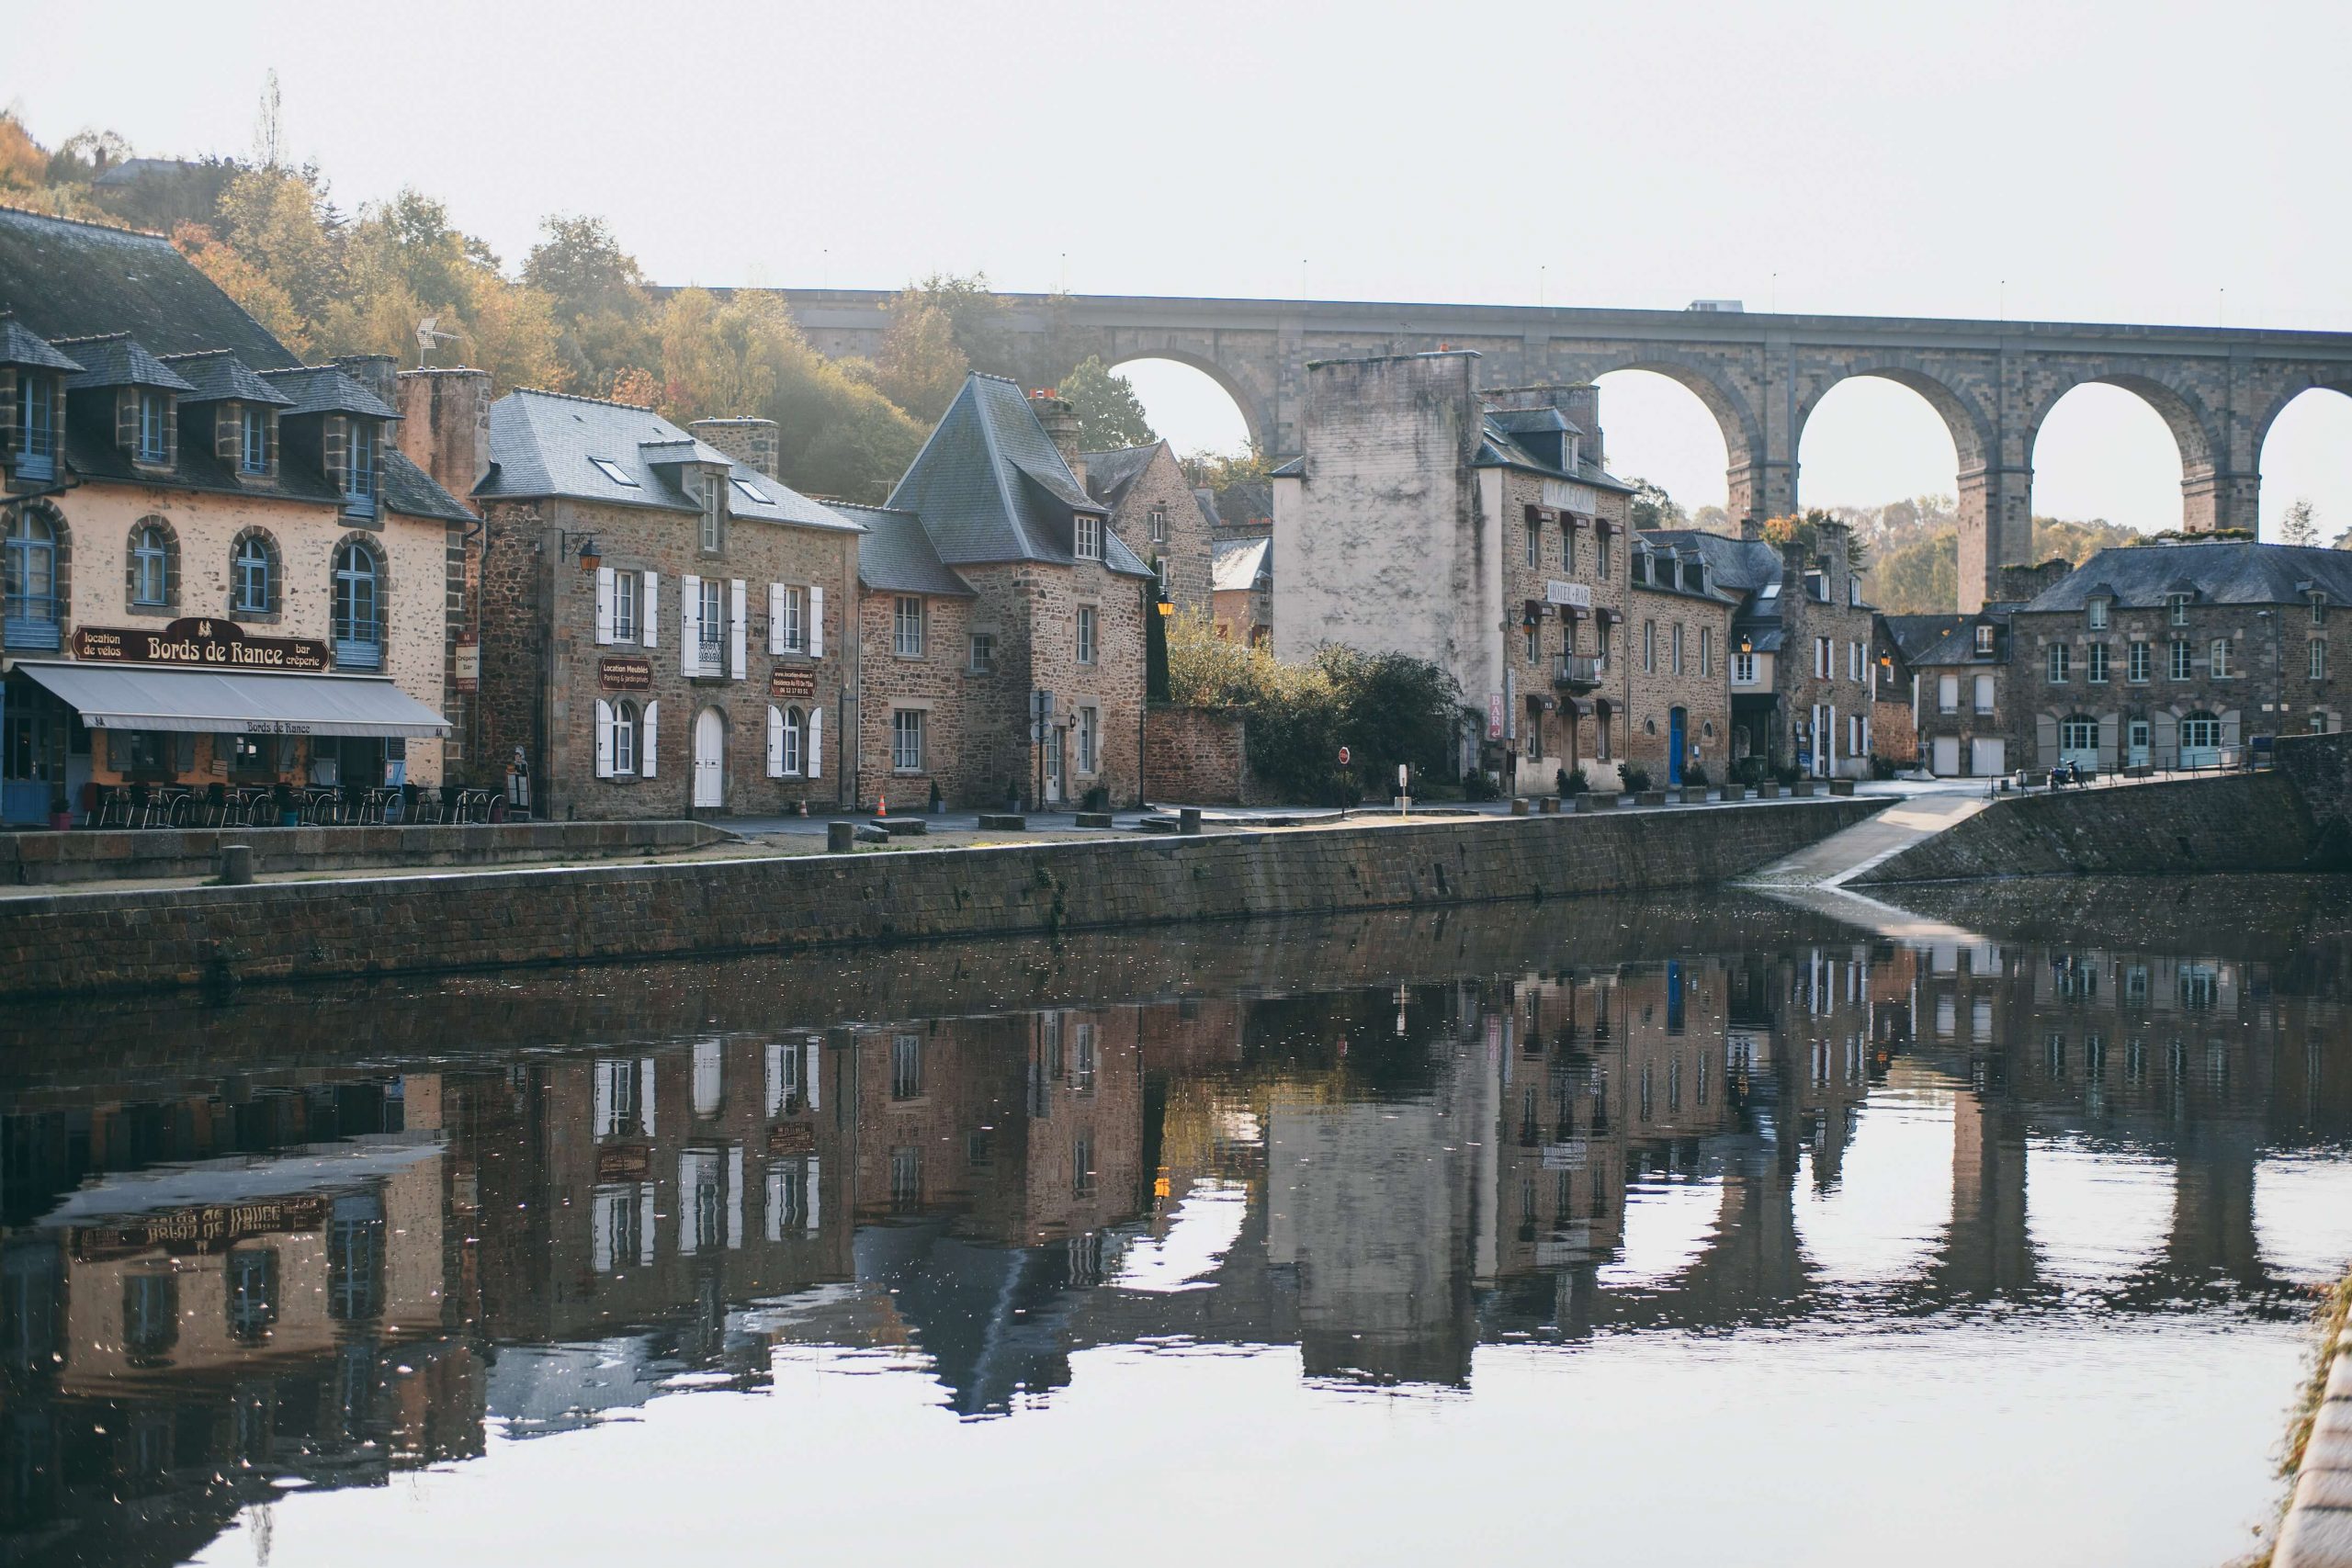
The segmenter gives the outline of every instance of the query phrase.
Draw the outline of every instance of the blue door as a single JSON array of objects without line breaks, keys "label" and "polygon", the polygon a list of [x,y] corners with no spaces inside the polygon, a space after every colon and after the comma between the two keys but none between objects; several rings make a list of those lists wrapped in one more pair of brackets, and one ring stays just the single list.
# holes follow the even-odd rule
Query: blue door
[{"label": "blue door", "polygon": [[1686,709],[1677,706],[1670,709],[1669,717],[1668,783],[1673,786],[1679,786],[1683,783],[1686,745]]}]

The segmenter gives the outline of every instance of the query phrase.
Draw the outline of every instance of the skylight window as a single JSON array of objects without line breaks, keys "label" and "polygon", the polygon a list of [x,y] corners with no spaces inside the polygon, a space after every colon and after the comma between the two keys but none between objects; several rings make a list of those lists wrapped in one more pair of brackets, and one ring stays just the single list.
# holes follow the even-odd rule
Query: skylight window
[{"label": "skylight window", "polygon": [[609,459],[593,457],[588,459],[606,479],[615,484],[629,488],[641,488],[637,480],[616,462]]},{"label": "skylight window", "polygon": [[1773,599],[1779,596],[1781,585],[1778,581],[1766,584],[1760,592],[1759,597],[1765,599]]},{"label": "skylight window", "polygon": [[770,497],[752,482],[739,477],[731,479],[735,489],[750,501],[763,505],[773,504]]}]

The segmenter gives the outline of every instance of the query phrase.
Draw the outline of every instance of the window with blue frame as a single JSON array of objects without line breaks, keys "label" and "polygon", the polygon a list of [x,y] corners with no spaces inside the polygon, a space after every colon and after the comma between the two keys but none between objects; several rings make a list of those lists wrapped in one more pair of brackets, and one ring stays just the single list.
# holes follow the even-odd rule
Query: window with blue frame
[{"label": "window with blue frame", "polygon": [[269,470],[269,412],[265,407],[245,404],[240,410],[240,471],[249,475],[266,475]]},{"label": "window with blue frame", "polygon": [[232,614],[242,615],[272,614],[276,607],[276,554],[266,536],[254,532],[239,540],[232,553]]},{"label": "window with blue frame", "polygon": [[58,592],[58,530],[42,512],[28,507],[21,510],[0,540],[0,636],[12,649],[57,649],[61,645],[62,607]]},{"label": "window with blue frame", "polygon": [[17,467],[19,479],[30,480],[47,480],[54,478],[57,433],[56,387],[53,377],[28,372],[20,376]]},{"label": "window with blue frame", "polygon": [[361,541],[351,540],[337,547],[334,566],[333,596],[333,632],[336,664],[339,669],[379,669],[382,660],[380,565],[373,550]]},{"label": "window with blue frame", "polygon": [[136,457],[141,463],[159,464],[169,461],[168,423],[169,395],[164,391],[142,389],[138,394],[138,425]]},{"label": "window with blue frame", "polygon": [[373,514],[376,509],[377,431],[371,422],[356,418],[349,420],[349,437],[345,446],[346,467],[343,480],[345,498],[345,512],[354,514]]},{"label": "window with blue frame", "polygon": [[174,542],[167,525],[152,519],[134,527],[130,539],[129,582],[130,604],[135,610],[168,610],[175,598]]}]

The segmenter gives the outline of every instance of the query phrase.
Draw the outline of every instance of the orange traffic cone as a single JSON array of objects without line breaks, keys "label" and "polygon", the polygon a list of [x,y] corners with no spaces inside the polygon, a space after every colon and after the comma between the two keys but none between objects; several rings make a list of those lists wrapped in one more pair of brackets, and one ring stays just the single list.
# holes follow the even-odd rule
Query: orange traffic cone
[{"label": "orange traffic cone", "polygon": [[880,818],[887,818],[888,814],[887,795],[879,796],[876,816]]}]

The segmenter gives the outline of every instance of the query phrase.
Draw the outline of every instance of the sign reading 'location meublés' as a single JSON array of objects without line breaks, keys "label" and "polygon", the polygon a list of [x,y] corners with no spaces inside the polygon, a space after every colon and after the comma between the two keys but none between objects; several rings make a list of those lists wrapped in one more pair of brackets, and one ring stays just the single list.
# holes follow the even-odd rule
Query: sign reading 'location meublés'
[{"label": "sign reading 'location meubl\u00e9s'", "polygon": [[327,644],[321,639],[250,637],[235,622],[204,617],[183,617],[157,629],[91,626],[76,628],[73,641],[74,657],[84,661],[136,662],[240,670],[287,671],[322,671],[329,668]]},{"label": "sign reading 'location meubl\u00e9s'", "polygon": [[600,684],[605,691],[643,692],[651,690],[651,660],[642,657],[607,657],[599,661]]}]

